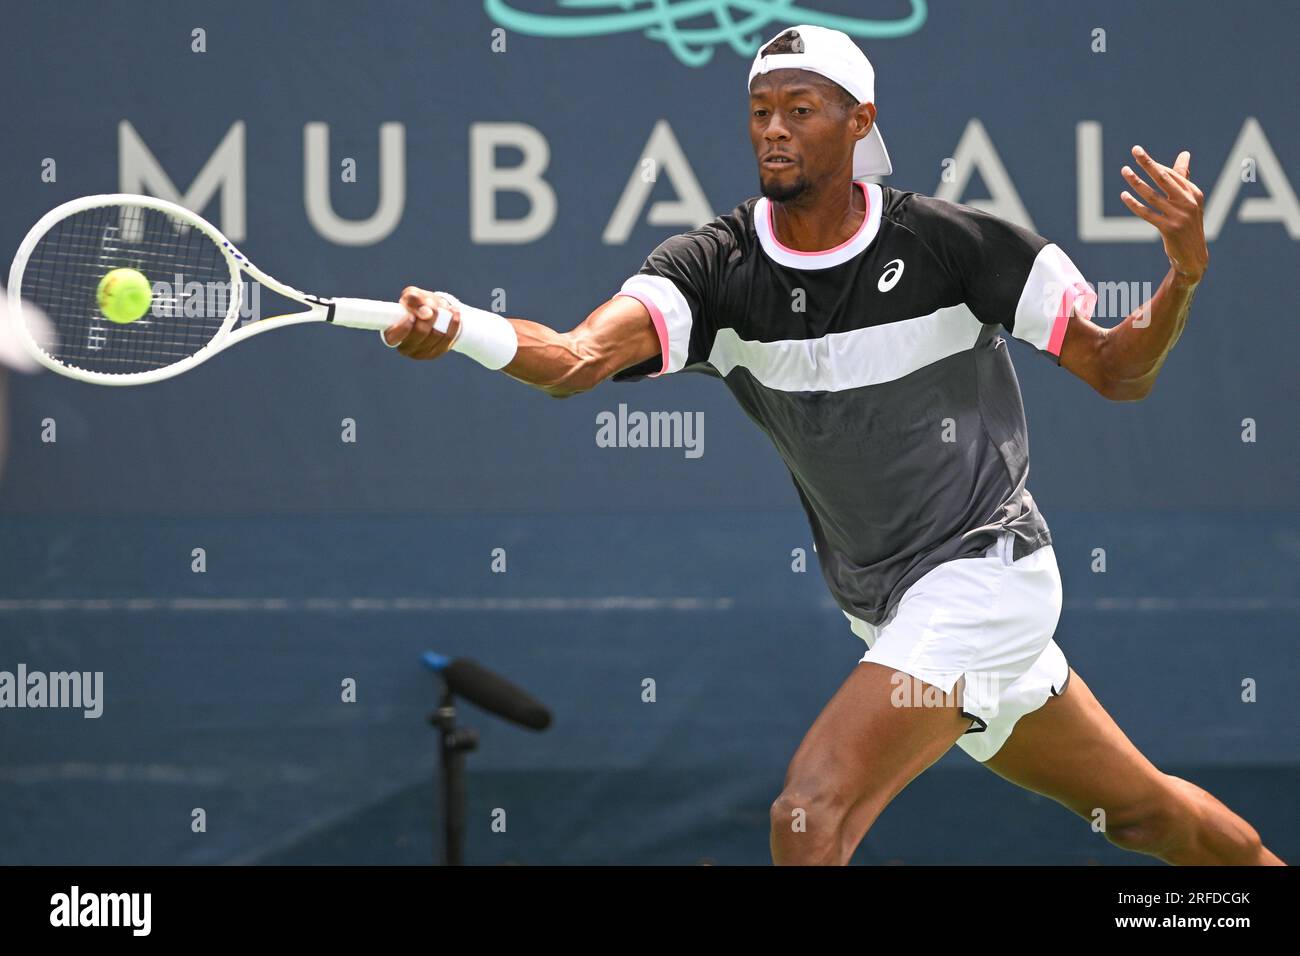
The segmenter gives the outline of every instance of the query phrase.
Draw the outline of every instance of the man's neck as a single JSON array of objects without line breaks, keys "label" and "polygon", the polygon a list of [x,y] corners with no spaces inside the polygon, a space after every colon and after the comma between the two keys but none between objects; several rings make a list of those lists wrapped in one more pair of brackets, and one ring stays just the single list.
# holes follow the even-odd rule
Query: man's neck
[{"label": "man's neck", "polygon": [[772,203],[774,225],[777,239],[782,245],[800,252],[818,252],[835,248],[853,236],[861,226],[866,213],[866,206],[863,188],[854,180],[849,185],[848,195],[838,189],[805,201],[803,196],[794,203]]}]

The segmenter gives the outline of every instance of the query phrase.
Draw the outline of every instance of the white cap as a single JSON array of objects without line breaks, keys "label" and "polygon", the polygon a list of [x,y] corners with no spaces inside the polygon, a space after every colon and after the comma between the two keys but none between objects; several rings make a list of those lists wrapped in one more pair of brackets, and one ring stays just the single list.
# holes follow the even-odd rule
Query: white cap
[{"label": "white cap", "polygon": [[[783,30],[760,46],[749,73],[749,85],[757,75],[778,69],[802,69],[819,74],[840,85],[860,102],[875,102],[873,68],[866,56],[847,34],[836,30],[805,24]],[[853,161],[853,178],[858,179],[874,175],[889,175],[893,170],[878,125],[873,124],[871,131],[855,147]],[[777,38],[791,32],[796,34],[794,49],[802,48],[802,52],[762,55],[761,51]]]}]

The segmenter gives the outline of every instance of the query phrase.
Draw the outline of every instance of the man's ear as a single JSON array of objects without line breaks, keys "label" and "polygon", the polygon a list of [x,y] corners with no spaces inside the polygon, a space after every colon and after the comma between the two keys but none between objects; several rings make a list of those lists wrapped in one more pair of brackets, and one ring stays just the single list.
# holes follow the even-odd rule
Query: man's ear
[{"label": "man's ear", "polygon": [[855,136],[858,141],[868,135],[874,126],[876,114],[876,109],[873,103],[868,102],[858,104],[854,111],[855,118],[863,123],[860,134]]}]

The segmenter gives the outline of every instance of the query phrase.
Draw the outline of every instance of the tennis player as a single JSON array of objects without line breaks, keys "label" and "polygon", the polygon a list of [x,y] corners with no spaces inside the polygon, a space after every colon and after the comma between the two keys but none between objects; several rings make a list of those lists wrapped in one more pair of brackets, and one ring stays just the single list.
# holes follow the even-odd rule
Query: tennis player
[{"label": "tennis player", "polygon": [[1189,178],[1189,152],[1165,167],[1137,146],[1131,152],[1147,179],[1125,166],[1127,209],[1159,230],[1171,266],[1152,299],[1110,330],[1091,322],[1096,296],[1065,251],[1039,235],[976,209],[864,181],[893,171],[876,119],[873,67],[847,34],[800,24],[761,47],[749,73],[750,136],[759,168],[761,196],[659,245],[618,292],[569,333],[464,305],[449,293],[408,287],[400,298],[411,314],[384,332],[385,342],[412,359],[433,359],[454,350],[558,398],[587,391],[604,382],[696,371],[720,377],[748,415],[770,436],[793,477],[827,584],[867,652],[801,741],[771,812],[771,850],[775,863],[846,863],[888,802],[955,743],[999,776],[1057,801],[1102,831],[1112,844],[1175,864],[1281,864],[1252,827],[1207,791],[1153,767],[1110,717],[1052,640],[1062,605],[1061,581],[1047,525],[1026,485],[1029,466],[1026,420],[1004,331],[1081,378],[1106,400],[1135,401],[1146,396],[1182,330],[1208,262],[1200,190]]}]

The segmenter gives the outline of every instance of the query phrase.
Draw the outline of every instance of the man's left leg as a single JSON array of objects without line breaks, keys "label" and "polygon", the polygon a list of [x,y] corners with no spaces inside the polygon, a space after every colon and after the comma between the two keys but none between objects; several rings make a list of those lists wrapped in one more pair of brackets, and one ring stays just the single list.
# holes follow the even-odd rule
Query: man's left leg
[{"label": "man's left leg", "polygon": [[1017,720],[1008,740],[983,764],[1012,783],[1051,798],[1090,822],[1104,810],[1105,837],[1114,845],[1180,865],[1287,865],[1263,845],[1255,829],[1206,791],[1185,780],[1163,773],[1142,755],[1103,708],[1078,674],[1072,671],[1064,692]]}]

